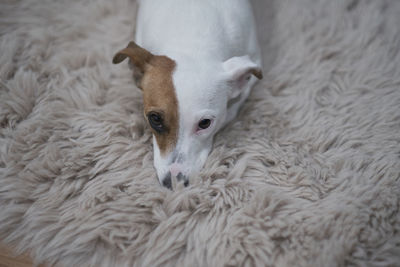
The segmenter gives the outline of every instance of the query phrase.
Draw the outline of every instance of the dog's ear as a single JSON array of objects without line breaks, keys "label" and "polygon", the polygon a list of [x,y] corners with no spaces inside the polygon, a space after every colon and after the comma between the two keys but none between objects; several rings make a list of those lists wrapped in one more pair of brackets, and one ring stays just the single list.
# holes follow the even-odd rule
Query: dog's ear
[{"label": "dog's ear", "polygon": [[145,71],[145,67],[150,61],[152,59],[154,55],[145,49],[139,46],[135,43],[133,42],[129,42],[128,46],[125,48],[116,53],[113,59],[113,63],[116,64],[120,63],[128,57],[130,58],[134,66],[136,67],[143,72]]},{"label": "dog's ear", "polygon": [[130,63],[133,67],[135,71],[134,75],[137,82],[143,74],[145,72],[146,66],[154,56],[154,55],[145,49],[139,46],[135,43],[133,42],[129,42],[128,46],[125,48],[116,53],[114,57],[112,63],[117,64],[123,61],[127,58],[129,57],[130,61]]},{"label": "dog's ear", "polygon": [[241,94],[242,90],[248,83],[252,75],[259,79],[263,78],[262,70],[261,67],[252,61],[249,56],[242,56],[240,57],[233,57],[227,60],[223,63],[223,67],[225,71],[228,76],[228,80],[232,85],[232,90],[229,98],[234,98]]}]

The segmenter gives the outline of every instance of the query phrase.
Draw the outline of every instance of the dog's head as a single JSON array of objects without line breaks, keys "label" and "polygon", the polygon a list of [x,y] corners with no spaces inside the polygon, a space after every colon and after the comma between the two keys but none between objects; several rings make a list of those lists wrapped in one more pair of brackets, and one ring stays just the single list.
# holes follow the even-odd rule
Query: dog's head
[{"label": "dog's head", "polygon": [[213,136],[226,123],[228,112],[228,101],[238,98],[252,75],[262,78],[261,69],[246,56],[242,57],[234,57],[224,62],[209,62],[202,63],[190,60],[184,60],[180,59],[176,61],[166,56],[154,55],[131,41],[128,46],[120,51],[114,56],[113,63],[118,64],[128,57],[131,61],[137,86],[143,91],[144,107],[144,115],[153,132],[154,163],[160,182],[168,188],[172,188],[172,180],[181,181],[187,186],[190,177],[201,169],[212,147]]}]

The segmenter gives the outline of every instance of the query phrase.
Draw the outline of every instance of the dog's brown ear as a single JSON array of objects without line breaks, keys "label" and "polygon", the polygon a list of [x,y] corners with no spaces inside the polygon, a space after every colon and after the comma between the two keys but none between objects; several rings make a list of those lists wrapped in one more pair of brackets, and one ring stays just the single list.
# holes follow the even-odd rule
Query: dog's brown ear
[{"label": "dog's brown ear", "polygon": [[143,73],[144,73],[146,65],[150,62],[154,55],[145,49],[139,46],[135,43],[133,42],[129,42],[128,46],[125,48],[116,53],[114,57],[112,63],[117,64],[129,57],[133,65]]}]

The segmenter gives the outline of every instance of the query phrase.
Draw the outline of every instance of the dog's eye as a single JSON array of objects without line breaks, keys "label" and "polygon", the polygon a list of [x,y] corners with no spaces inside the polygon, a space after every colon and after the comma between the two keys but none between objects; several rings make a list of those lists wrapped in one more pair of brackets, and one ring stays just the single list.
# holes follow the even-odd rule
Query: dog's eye
[{"label": "dog's eye", "polygon": [[205,119],[201,120],[198,124],[198,128],[201,129],[208,129],[206,128],[210,127],[211,123],[211,120],[209,119]]},{"label": "dog's eye", "polygon": [[151,127],[156,131],[160,133],[164,131],[163,119],[161,115],[157,113],[153,112],[150,112],[148,115],[148,120]]}]

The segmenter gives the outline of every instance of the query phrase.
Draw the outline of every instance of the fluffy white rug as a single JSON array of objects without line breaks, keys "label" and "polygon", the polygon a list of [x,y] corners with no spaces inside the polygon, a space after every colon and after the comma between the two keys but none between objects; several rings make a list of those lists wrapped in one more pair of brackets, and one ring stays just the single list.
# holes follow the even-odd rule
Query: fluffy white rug
[{"label": "fluffy white rug", "polygon": [[265,79],[254,90],[237,120],[216,137],[214,149],[201,175],[188,187],[169,191],[158,184],[152,164],[151,134],[142,117],[141,91],[133,87],[131,74],[126,64],[111,65],[112,55],[132,38],[135,3],[128,0],[64,1],[42,0],[6,1],[0,3],[0,80],[0,235],[3,241],[17,245],[20,250],[30,250],[36,262],[73,266],[400,266],[400,1],[337,0],[259,1],[256,8],[265,57]]}]

